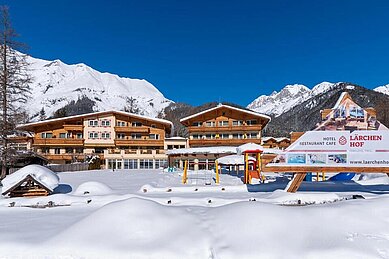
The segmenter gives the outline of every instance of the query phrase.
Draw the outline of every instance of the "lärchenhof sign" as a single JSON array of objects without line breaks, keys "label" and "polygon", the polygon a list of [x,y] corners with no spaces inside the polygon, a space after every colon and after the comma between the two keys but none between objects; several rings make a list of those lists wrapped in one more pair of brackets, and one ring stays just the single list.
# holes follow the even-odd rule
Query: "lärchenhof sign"
[{"label": "l\u00e4rchenhof sign", "polygon": [[309,131],[302,135],[299,139],[286,149],[284,156],[279,159],[281,163],[297,165],[340,166],[384,167],[389,167],[389,131],[383,130],[374,130],[370,131],[356,131],[352,132],[346,131]]}]

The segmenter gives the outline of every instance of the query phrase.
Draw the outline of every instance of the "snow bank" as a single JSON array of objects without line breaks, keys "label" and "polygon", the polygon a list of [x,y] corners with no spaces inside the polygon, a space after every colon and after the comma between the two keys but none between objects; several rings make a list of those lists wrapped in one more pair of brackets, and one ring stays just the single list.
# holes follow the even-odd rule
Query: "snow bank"
[{"label": "snow bank", "polygon": [[84,195],[105,195],[112,194],[112,189],[108,186],[100,182],[93,181],[89,181],[82,184],[72,193],[75,195],[81,196]]},{"label": "snow bank", "polygon": [[7,176],[6,178],[2,180],[3,187],[2,188],[2,193],[9,191],[13,186],[21,181],[29,175],[32,177],[51,191],[52,191],[58,186],[59,182],[59,178],[54,172],[47,168],[39,165],[29,165],[22,168],[12,174]]},{"label": "snow bank", "polygon": [[191,214],[186,208],[167,207],[152,201],[136,198],[131,198],[126,200],[112,203],[105,206],[75,224],[48,242],[48,247],[55,247],[55,254],[71,254],[76,257],[99,258],[203,258],[209,258],[208,244],[210,243],[208,236],[204,236],[205,227],[199,224],[198,216]]},{"label": "snow bank", "polygon": [[177,149],[169,150],[165,153],[172,155],[175,154],[226,154],[224,153],[236,154],[236,147],[228,146],[215,146],[213,147],[201,147],[191,148]]},{"label": "snow bank", "polygon": [[[223,157],[217,159],[217,160],[219,164],[230,165],[242,165],[245,163],[244,159],[244,155],[231,155]],[[257,160],[253,157],[249,157],[249,160],[251,161],[255,161]]]}]

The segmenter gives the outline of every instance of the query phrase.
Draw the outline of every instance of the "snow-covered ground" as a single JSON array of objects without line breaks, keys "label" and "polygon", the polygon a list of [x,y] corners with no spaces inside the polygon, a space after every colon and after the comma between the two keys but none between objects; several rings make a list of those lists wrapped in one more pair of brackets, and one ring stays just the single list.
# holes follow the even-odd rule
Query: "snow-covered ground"
[{"label": "snow-covered ground", "polygon": [[[67,172],[59,173],[60,183],[53,196],[34,198],[0,198],[0,258],[178,258],[369,258],[389,258],[389,177],[384,174],[364,175],[348,182],[303,182],[299,192],[292,194],[283,191],[288,182],[288,178],[277,175],[268,174],[269,183],[245,186],[234,173],[221,175],[221,185],[214,184],[214,174],[208,171],[190,172],[187,186],[181,183],[181,172],[168,173],[157,170],[119,170],[114,172],[106,171]],[[351,199],[353,195],[362,195],[366,199]],[[50,201],[59,206],[45,207]]]}]

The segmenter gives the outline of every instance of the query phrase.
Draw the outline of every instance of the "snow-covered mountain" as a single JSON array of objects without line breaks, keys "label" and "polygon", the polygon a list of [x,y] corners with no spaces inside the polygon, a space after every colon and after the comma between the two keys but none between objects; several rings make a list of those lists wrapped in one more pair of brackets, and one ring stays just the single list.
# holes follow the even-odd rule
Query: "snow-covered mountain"
[{"label": "snow-covered mountain", "polygon": [[48,61],[31,57],[26,58],[30,66],[33,82],[31,85],[32,95],[27,104],[29,114],[32,116],[37,115],[43,108],[47,116],[51,116],[55,111],[71,102],[72,100],[76,101],[84,95],[96,103],[92,110],[99,111],[113,109],[122,110],[125,106],[128,109],[136,109],[142,114],[154,117],[167,106],[172,102],[164,97],[160,91],[150,83],[144,80],[125,78],[109,73],[102,73],[84,64],[67,65],[59,60]]},{"label": "snow-covered mountain", "polygon": [[315,95],[325,92],[332,88],[336,84],[327,82],[323,82],[311,88],[312,90],[305,86],[300,84],[288,85],[286,86],[279,92],[274,91],[270,96],[265,95],[261,95],[247,106],[247,108],[261,113],[278,116]]},{"label": "snow-covered mountain", "polygon": [[380,86],[374,89],[374,91],[380,92],[384,94],[389,95],[389,84],[382,86]]}]

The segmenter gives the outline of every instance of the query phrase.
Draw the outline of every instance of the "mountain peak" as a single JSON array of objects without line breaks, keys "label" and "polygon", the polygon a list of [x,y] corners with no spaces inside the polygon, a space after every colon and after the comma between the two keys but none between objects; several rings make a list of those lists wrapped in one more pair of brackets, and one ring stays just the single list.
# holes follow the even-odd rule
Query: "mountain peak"
[{"label": "mountain peak", "polygon": [[109,73],[103,73],[96,70],[83,63],[69,65],[64,63],[58,59],[51,61],[28,57],[28,61],[33,79],[34,79],[31,85],[32,95],[27,104],[28,110],[31,117],[36,116],[43,108],[48,117],[53,115],[55,111],[74,101],[84,96],[95,102],[94,110],[99,111],[111,109],[119,110],[130,109],[142,114],[150,116],[156,116],[168,105],[173,102],[164,97],[162,93],[154,86],[144,79],[134,79],[122,77]]}]

